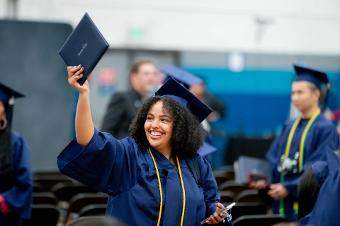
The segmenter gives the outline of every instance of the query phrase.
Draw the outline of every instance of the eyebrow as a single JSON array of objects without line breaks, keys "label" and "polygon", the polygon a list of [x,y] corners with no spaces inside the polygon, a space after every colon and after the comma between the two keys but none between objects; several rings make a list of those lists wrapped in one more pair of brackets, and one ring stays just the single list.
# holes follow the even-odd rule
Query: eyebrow
[{"label": "eyebrow", "polygon": [[[173,118],[169,115],[163,114],[158,117],[162,117]],[[147,117],[148,115],[153,116],[155,115],[151,113],[147,113]]]},{"label": "eyebrow", "polygon": [[171,116],[167,115],[162,115],[159,117],[163,117],[172,118]]}]

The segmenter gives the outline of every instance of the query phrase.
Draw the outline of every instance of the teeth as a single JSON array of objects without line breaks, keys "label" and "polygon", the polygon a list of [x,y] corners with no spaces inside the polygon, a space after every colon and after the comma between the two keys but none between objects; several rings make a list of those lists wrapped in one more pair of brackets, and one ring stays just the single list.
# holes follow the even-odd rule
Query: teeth
[{"label": "teeth", "polygon": [[160,136],[162,134],[159,132],[155,131],[151,131],[150,134],[154,136]]}]

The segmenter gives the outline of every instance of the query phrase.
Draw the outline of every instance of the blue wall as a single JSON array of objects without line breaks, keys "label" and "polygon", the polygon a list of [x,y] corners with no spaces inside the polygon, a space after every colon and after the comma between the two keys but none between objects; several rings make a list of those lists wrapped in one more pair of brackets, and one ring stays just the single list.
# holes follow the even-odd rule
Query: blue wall
[{"label": "blue wall", "polygon": [[[228,108],[228,113],[227,117],[218,123],[217,126],[225,129],[228,135],[232,135],[236,134],[241,135],[261,136],[279,132],[282,125],[287,119],[289,112],[290,101],[291,83],[293,79],[293,72],[288,70],[278,70],[248,69],[241,72],[233,72],[226,69],[214,68],[187,67],[186,69],[198,75],[204,79],[210,92],[220,98]],[[339,99],[340,75],[339,71],[328,73],[332,83],[332,88],[330,106],[333,109],[340,107]]]}]

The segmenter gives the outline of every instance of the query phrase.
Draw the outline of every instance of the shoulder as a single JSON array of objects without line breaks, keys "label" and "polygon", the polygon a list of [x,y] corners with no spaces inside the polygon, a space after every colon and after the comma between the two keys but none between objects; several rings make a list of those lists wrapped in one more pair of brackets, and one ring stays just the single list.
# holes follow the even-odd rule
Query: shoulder
[{"label": "shoulder", "polygon": [[16,147],[26,145],[26,141],[25,140],[19,133],[15,132],[11,132],[11,139],[12,145],[14,145]]},{"label": "shoulder", "polygon": [[295,119],[289,119],[287,120],[286,120],[283,126],[283,129],[292,127],[295,121]]},{"label": "shoulder", "polygon": [[126,97],[126,92],[125,91],[121,91],[119,92],[118,92],[112,95],[111,100],[112,101],[120,100],[124,98],[125,95]]},{"label": "shoulder", "polygon": [[319,115],[316,120],[315,123],[316,126],[323,129],[334,129],[335,131],[335,127],[332,122],[327,119],[322,115]]},{"label": "shoulder", "polygon": [[114,137],[109,133],[103,132],[97,132],[97,136],[99,135],[104,136],[106,141],[112,145],[110,146],[115,146],[115,147],[119,146],[125,151],[130,153],[131,154],[137,154],[142,152],[142,151],[136,142],[135,139],[130,136],[120,139],[118,139]]},{"label": "shoulder", "polygon": [[129,146],[129,148],[134,150],[137,151],[141,151],[141,150],[135,140],[135,139],[130,136],[126,137],[120,140],[121,143],[126,146]]},{"label": "shoulder", "polygon": [[190,169],[196,171],[198,171],[199,174],[204,177],[210,169],[211,167],[209,162],[203,157],[197,153],[195,155],[190,158],[186,159],[187,164],[188,164]]},{"label": "shoulder", "polygon": [[24,157],[25,156],[29,155],[29,147],[27,143],[23,137],[19,133],[15,132],[11,132],[11,138],[12,148],[13,154],[15,159]]}]

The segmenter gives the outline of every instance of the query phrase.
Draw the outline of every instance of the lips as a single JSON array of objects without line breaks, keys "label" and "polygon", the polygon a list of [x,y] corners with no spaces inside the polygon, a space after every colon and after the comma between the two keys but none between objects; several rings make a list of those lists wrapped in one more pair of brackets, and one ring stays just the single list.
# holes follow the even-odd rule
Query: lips
[{"label": "lips", "polygon": [[149,131],[149,134],[151,138],[155,139],[160,137],[164,134],[162,132],[158,131]]}]

